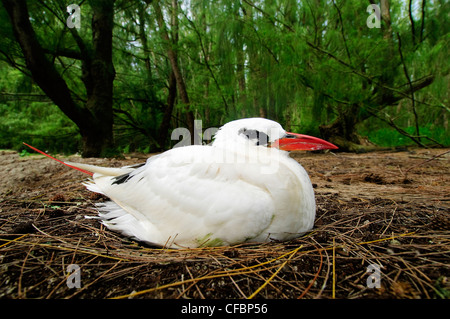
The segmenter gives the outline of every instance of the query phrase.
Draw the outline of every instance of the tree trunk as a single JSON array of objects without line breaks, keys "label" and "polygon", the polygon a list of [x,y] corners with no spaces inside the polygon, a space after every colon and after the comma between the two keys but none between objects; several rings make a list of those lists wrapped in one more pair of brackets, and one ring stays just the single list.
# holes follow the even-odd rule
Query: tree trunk
[{"label": "tree trunk", "polygon": [[320,133],[323,138],[339,146],[340,150],[345,151],[359,151],[362,147],[362,142],[356,132],[355,126],[359,121],[358,113],[360,108],[360,104],[354,103],[355,104],[342,106],[342,109],[335,121],[330,124],[319,126]]},{"label": "tree trunk", "polygon": [[163,119],[159,129],[158,138],[157,142],[158,142],[160,150],[164,149],[164,147],[168,134],[170,126],[170,122],[176,98],[177,92],[177,88],[175,76],[172,71],[169,78],[169,90],[166,109],[165,108]]},{"label": "tree trunk", "polygon": [[2,0],[11,22],[14,34],[22,50],[26,64],[35,82],[44,92],[79,128],[82,139],[82,155],[88,157],[104,155],[112,145],[113,141],[112,126],[113,122],[112,101],[113,80],[115,75],[112,60],[112,34],[114,10],[113,5],[114,1],[96,1],[92,4],[93,12],[92,28],[93,50],[88,51],[74,30],[72,31],[80,48],[81,54],[77,53],[72,57],[82,60],[82,79],[86,89],[88,99],[85,105],[80,105],[75,102],[65,81],[45,54],[46,52],[38,41],[34,30],[31,24],[27,5],[25,0]]},{"label": "tree trunk", "polygon": [[[165,24],[161,8],[158,0],[153,0],[152,4],[154,8],[157,22],[164,41],[166,41],[168,58],[172,68],[176,81],[179,95],[182,102],[185,106],[185,110],[188,128],[191,136],[191,144],[194,144],[195,138],[194,113],[190,109],[190,103],[186,87],[178,62],[177,55],[176,51],[172,47],[173,44],[170,40]],[[176,15],[177,8],[175,6],[174,10]],[[174,1],[174,5],[177,3]]]},{"label": "tree trunk", "polygon": [[143,3],[139,2],[138,5],[138,9],[139,27],[138,31],[140,40],[141,40],[142,46],[143,55],[144,55],[145,68],[147,72],[147,82],[151,83],[152,79],[152,73],[150,59],[150,51],[148,47],[147,35],[145,30],[146,20],[146,7]]},{"label": "tree trunk", "polygon": [[93,115],[92,124],[90,123],[88,130],[84,129],[85,135],[83,138],[83,156],[88,157],[107,155],[113,145],[113,84],[115,72],[112,60],[112,35],[114,23],[114,1],[106,0],[92,2],[93,15],[92,22],[93,53],[89,60],[91,67],[89,71],[92,79],[92,87],[87,88],[87,91],[92,93],[88,95],[86,107]]},{"label": "tree trunk", "polygon": [[[246,59],[245,44],[245,40],[243,36],[243,31],[241,31],[235,39],[236,43],[236,73],[235,77],[237,78],[238,86],[238,91],[236,95],[238,96],[238,102],[240,110],[240,116],[246,117],[247,92],[247,88],[245,74],[245,63]],[[248,20],[248,17],[246,16],[247,12],[243,9],[244,21]]]}]

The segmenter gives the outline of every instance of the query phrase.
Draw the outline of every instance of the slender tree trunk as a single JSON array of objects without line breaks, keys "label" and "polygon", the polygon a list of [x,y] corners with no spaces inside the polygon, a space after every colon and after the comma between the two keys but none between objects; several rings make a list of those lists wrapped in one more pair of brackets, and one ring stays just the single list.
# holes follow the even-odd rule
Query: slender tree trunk
[{"label": "slender tree trunk", "polygon": [[142,44],[142,49],[144,57],[145,67],[145,68],[147,72],[147,82],[150,82],[152,79],[152,73],[150,59],[150,51],[148,47],[147,34],[146,36],[145,25],[146,25],[145,21],[146,13],[145,15],[146,7],[143,3],[139,2],[138,6],[139,28],[138,30],[140,39]]},{"label": "slender tree trunk", "polygon": [[409,0],[408,10],[410,23],[411,25],[411,30],[412,42],[414,46],[416,44],[416,40],[415,23],[412,14],[412,0]]},{"label": "slender tree trunk", "polygon": [[425,14],[426,0],[422,0],[422,15],[420,31],[419,36],[419,41],[420,43],[423,42],[423,33],[425,25]]},{"label": "slender tree trunk", "polygon": [[236,57],[237,60],[236,75],[238,82],[238,90],[237,94],[238,98],[238,102],[240,110],[241,116],[245,117],[246,116],[245,112],[246,100],[246,84],[244,67],[245,59],[244,54],[245,54],[243,49],[241,45],[237,50]]},{"label": "slender tree trunk", "polygon": [[[154,8],[157,21],[160,31],[164,40],[166,41],[168,58],[172,68],[176,81],[179,95],[182,102],[185,106],[185,110],[187,123],[191,136],[191,144],[194,144],[195,138],[194,113],[190,109],[190,103],[184,79],[181,72],[179,66],[176,52],[173,47],[173,44],[170,40],[165,24],[159,1],[155,0],[152,3]],[[176,6],[173,10],[177,11]],[[176,4],[176,1],[173,2]]]},{"label": "slender tree trunk", "polygon": [[[245,43],[244,37],[239,33],[235,40],[236,42],[236,73],[235,77],[237,78],[238,86],[237,85],[238,90],[237,94],[239,107],[240,109],[240,114],[242,117],[246,117],[245,110],[246,112],[246,103],[247,97],[246,86],[245,69],[245,65],[246,55],[244,47]],[[248,20],[245,9],[243,11],[244,20]]]},{"label": "slender tree trunk", "polygon": [[176,98],[177,92],[177,88],[175,76],[172,71],[169,78],[169,91],[167,100],[167,104],[161,125],[159,129],[158,139],[157,141],[161,150],[163,149],[168,135],[170,126],[170,122]]}]

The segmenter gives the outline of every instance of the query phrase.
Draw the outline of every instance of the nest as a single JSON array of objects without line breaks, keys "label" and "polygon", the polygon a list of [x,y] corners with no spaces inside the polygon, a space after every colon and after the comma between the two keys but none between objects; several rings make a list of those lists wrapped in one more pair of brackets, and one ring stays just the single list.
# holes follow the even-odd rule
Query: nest
[{"label": "nest", "polygon": [[[301,299],[330,298],[449,298],[450,222],[448,208],[443,200],[411,200],[418,194],[413,191],[411,197],[394,196],[392,190],[381,196],[347,196],[346,188],[355,185],[377,188],[381,185],[392,185],[391,175],[367,175],[350,173],[325,176],[317,169],[317,158],[308,163],[316,189],[317,211],[315,226],[312,231],[292,241],[180,250],[149,247],[127,239],[104,228],[97,220],[83,217],[96,214],[92,204],[105,199],[91,196],[76,180],[68,181],[64,175],[66,188],[45,187],[32,191],[7,193],[1,202],[0,237],[0,298],[194,298],[198,299],[233,298]],[[71,264],[79,266],[79,288],[70,285],[74,273],[68,270]],[[416,181],[422,172],[410,174],[407,179]],[[399,175],[397,183],[403,183],[404,176]],[[337,185],[344,187],[337,192],[333,191]]]}]

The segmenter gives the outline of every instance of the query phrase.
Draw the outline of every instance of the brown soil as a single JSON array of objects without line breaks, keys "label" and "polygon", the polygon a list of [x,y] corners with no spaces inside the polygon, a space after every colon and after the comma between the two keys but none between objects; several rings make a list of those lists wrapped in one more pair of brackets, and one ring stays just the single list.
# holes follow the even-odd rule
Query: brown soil
[{"label": "brown soil", "polygon": [[[87,191],[81,184],[87,176],[42,156],[19,157],[16,152],[4,151],[0,153],[0,298],[254,298],[450,298],[450,250],[450,154],[444,149],[397,152],[377,152],[362,154],[339,153],[335,154],[292,154],[308,171],[315,188],[318,209],[314,231],[293,241],[186,250],[157,249],[134,242],[104,228],[97,220],[84,217],[97,215],[92,204],[106,199]],[[105,166],[121,166],[142,162],[145,156],[137,155],[124,159],[82,159],[72,155],[69,159]],[[81,288],[68,288],[68,264],[80,265]],[[367,281],[371,274],[366,269],[372,263],[380,266],[380,288],[368,288]]]}]

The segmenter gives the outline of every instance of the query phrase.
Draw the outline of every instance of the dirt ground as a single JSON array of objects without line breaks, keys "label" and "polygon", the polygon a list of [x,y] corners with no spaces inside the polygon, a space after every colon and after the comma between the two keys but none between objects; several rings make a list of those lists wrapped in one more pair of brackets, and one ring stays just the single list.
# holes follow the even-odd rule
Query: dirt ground
[{"label": "dirt ground", "polygon": [[[313,231],[292,241],[185,250],[174,250],[149,247],[132,241],[104,228],[96,219],[84,218],[97,215],[93,205],[106,198],[88,191],[81,184],[87,176],[40,155],[21,157],[15,152],[0,150],[0,298],[306,298],[450,298],[450,153],[448,149],[415,149],[401,152],[374,152],[362,154],[340,153],[291,153],[309,172],[316,193],[317,215]],[[143,162],[147,155],[135,154],[124,159],[84,159],[71,155],[70,160],[106,166],[121,166]],[[73,263],[80,267],[79,277],[67,269]],[[80,288],[73,287],[80,278]]]}]

